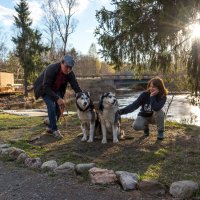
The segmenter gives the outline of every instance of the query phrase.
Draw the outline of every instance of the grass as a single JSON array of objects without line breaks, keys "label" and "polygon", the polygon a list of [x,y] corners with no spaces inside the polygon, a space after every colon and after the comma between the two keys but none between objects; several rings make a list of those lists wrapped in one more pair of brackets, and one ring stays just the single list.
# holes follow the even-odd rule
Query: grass
[{"label": "grass", "polygon": [[[123,170],[139,174],[141,180],[148,179],[155,179],[169,186],[172,182],[182,180],[192,180],[200,183],[200,139],[200,127],[181,124],[173,122],[167,122],[166,125],[165,139],[162,141],[156,141],[156,126],[150,126],[150,135],[147,139],[142,137],[142,132],[133,131],[131,127],[133,121],[126,119],[122,119],[122,127],[127,135],[131,135],[132,139],[121,141],[117,144],[113,144],[109,139],[108,144],[102,145],[100,140],[95,140],[94,143],[87,143],[81,142],[81,138],[76,136],[81,132],[80,125],[77,115],[71,115],[66,117],[68,121],[60,123],[59,128],[65,136],[64,139],[59,141],[50,136],[43,134],[45,127],[42,122],[44,120],[40,117],[34,117],[30,118],[26,117],[21,117],[4,114],[0,114],[0,141],[5,142],[10,142],[15,147],[23,149],[30,157],[40,157],[44,160],[55,159],[60,164],[66,162],[72,162],[76,164],[90,162],[95,162],[98,167],[106,168],[116,170]],[[38,136],[42,136],[33,142],[29,141]]]}]

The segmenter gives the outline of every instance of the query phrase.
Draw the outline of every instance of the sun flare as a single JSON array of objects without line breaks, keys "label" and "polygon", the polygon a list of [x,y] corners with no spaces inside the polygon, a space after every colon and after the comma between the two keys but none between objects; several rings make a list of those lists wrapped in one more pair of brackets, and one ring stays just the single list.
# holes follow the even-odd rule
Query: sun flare
[{"label": "sun flare", "polygon": [[195,38],[200,37],[200,24],[199,23],[195,23],[191,25],[190,28],[192,37]]}]

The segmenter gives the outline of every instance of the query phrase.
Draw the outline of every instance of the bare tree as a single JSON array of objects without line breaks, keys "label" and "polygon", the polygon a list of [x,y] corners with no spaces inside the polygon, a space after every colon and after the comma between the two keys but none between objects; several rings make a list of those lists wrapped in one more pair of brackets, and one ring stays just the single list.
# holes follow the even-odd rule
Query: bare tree
[{"label": "bare tree", "polygon": [[68,40],[69,35],[73,33],[74,32],[78,21],[74,18],[73,17],[73,16],[75,13],[74,9],[77,5],[77,0],[48,0],[48,8],[51,14],[53,21],[51,21],[53,25],[53,28],[56,27],[56,30],[62,42],[62,53],[66,55],[66,51]]},{"label": "bare tree", "polygon": [[2,32],[0,32],[0,61],[2,62],[6,61],[5,60],[8,49],[6,45],[6,41],[7,41],[5,34],[6,36],[6,34]]},{"label": "bare tree", "polygon": [[56,43],[55,38],[56,40],[56,24],[52,15],[52,0],[46,0],[46,2],[42,5],[42,9],[43,9],[45,14],[44,15],[44,31],[46,34],[46,38],[48,42],[48,44],[50,48],[50,56],[49,54],[50,60],[54,60],[55,59],[54,55]]}]

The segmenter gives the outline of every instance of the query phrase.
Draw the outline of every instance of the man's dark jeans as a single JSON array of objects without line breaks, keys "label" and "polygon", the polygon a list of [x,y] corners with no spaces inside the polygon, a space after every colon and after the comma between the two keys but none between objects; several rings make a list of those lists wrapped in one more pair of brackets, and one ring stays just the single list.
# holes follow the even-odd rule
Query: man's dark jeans
[{"label": "man's dark jeans", "polygon": [[[48,115],[49,121],[50,122],[48,126],[48,128],[49,128],[53,131],[57,131],[58,127],[57,129],[57,121],[58,121],[60,116],[60,112],[58,104],[53,100],[52,99],[50,96],[46,95],[42,96],[42,97],[47,106]],[[61,96],[59,95],[61,94],[57,93],[58,96]]]}]

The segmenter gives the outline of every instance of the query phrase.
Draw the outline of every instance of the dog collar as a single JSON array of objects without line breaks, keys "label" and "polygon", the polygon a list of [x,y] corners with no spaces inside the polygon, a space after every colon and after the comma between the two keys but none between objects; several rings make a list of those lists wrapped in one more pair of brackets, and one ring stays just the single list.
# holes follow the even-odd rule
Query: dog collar
[{"label": "dog collar", "polygon": [[90,103],[85,109],[83,109],[76,103],[77,106],[80,111],[85,111],[90,107]]}]

